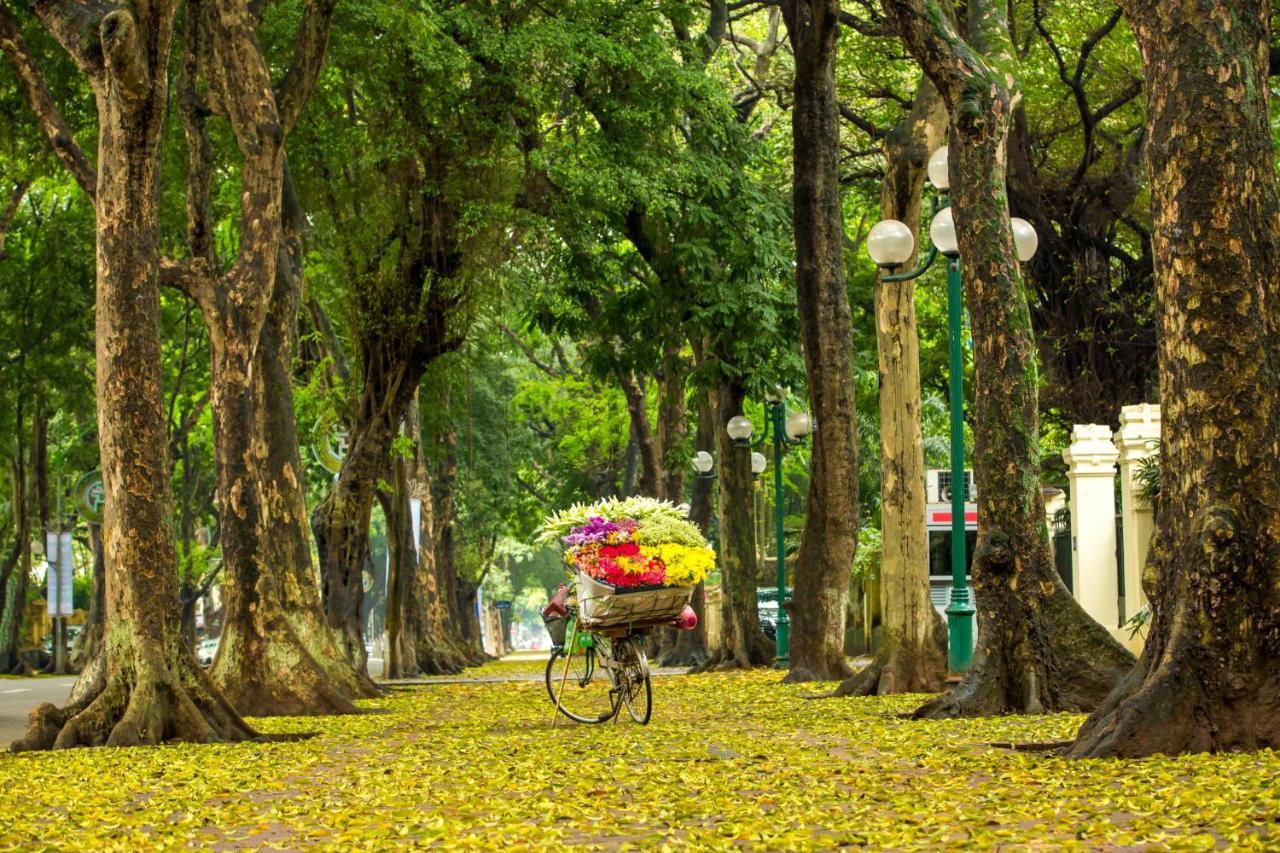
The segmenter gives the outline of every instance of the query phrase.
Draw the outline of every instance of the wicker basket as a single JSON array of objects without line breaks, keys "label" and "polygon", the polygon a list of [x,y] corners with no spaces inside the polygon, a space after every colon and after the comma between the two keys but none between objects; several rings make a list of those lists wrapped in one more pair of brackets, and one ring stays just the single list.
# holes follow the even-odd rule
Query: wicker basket
[{"label": "wicker basket", "polygon": [[580,622],[585,627],[594,629],[624,627],[640,628],[672,623],[689,602],[693,591],[692,587],[644,587],[620,589],[598,581],[580,572],[575,580]]}]

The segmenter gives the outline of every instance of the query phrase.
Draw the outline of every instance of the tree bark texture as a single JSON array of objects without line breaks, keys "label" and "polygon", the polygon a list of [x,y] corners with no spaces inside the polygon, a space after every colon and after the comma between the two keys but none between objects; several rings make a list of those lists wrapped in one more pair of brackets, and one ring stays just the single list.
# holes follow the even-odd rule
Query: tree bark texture
[{"label": "tree bark texture", "polygon": [[[307,513],[290,378],[294,323],[301,294],[302,214],[287,178],[283,142],[297,117],[294,109],[309,96],[326,44],[332,0],[307,3],[293,69],[310,69],[309,74],[291,72],[275,90],[257,44],[254,19],[203,0],[188,4],[180,98],[189,150],[188,191],[190,270],[175,281],[198,302],[209,329],[212,352],[210,401],[214,426],[224,572],[225,620],[212,677],[237,707],[252,715],[348,713],[356,710],[351,698],[376,693],[374,684],[345,660],[324,624],[311,561]],[[227,274],[213,278],[208,141],[196,81],[205,80],[209,98],[229,120],[244,157],[240,257]]]},{"label": "tree bark texture", "polygon": [[886,0],[885,8],[909,49],[942,97],[950,118],[950,182],[974,346],[975,476],[978,490],[979,538],[971,570],[977,595],[978,638],[972,666],[954,690],[918,709],[917,715],[933,717],[1091,710],[1101,702],[1132,665],[1133,656],[1082,610],[1058,577],[1048,545],[1040,481],[1039,434],[1035,343],[1010,229],[1006,190],[1006,147],[1013,111],[1020,99],[1004,5],[990,0],[976,0],[968,5],[968,42],[961,39],[937,0]]},{"label": "tree bark texture", "polygon": [[1142,51],[1146,77],[1148,151],[1160,333],[1160,375],[1162,395],[1161,491],[1155,532],[1143,578],[1152,606],[1151,630],[1138,665],[1084,724],[1070,753],[1077,756],[1132,756],[1280,748],[1280,436],[1280,250],[1274,152],[1269,125],[1269,7],[1266,3],[1207,0],[1179,5],[1176,17],[1159,4],[1129,0],[1123,3]]},{"label": "tree bark texture", "polygon": [[[876,285],[875,300],[880,387],[881,485],[882,542],[879,587],[883,635],[873,663],[841,684],[837,695],[884,695],[896,693],[937,693],[943,689],[947,675],[946,626],[931,602],[926,529],[921,520],[926,516],[925,473],[921,413],[919,341],[915,307],[915,280],[892,282],[881,276]],[[945,107],[929,80],[922,78],[910,113],[884,138],[886,173],[881,195],[881,218],[902,220],[914,233],[919,233],[922,195],[928,158],[940,144],[948,122]],[[903,267],[912,270],[918,261],[914,255]]]},{"label": "tree bark texture", "polygon": [[124,7],[115,7],[87,26],[68,4],[39,3],[36,10],[89,77],[96,98],[98,118],[96,365],[98,430],[105,495],[106,614],[105,665],[100,692],[60,709],[46,703],[32,712],[27,735],[12,745],[15,750],[96,745],[122,746],[178,739],[199,742],[246,739],[255,735],[205,674],[181,638],[161,368],[158,233],[158,176],[164,124],[174,6],[173,0],[139,0]]},{"label": "tree bark texture", "polygon": [[750,471],[750,449],[736,446],[728,436],[726,426],[731,417],[742,414],[745,389],[741,384],[725,380],[714,391],[714,433],[719,474],[720,498],[719,512],[720,548],[718,560],[722,581],[722,643],[699,669],[747,668],[772,664],[775,652],[774,643],[763,633],[758,618],[757,580],[758,574],[756,541],[752,515],[752,477]]},{"label": "tree bark texture", "polygon": [[783,14],[795,57],[794,104],[792,110],[794,155],[793,187],[797,301],[809,393],[818,430],[814,431],[807,510],[801,545],[795,562],[788,681],[839,680],[852,674],[843,654],[846,605],[859,525],[858,488],[858,448],[853,377],[853,334],[851,313],[843,273],[844,235],[839,176],[839,113],[835,87],[836,46],[840,28],[839,0],[789,0],[783,3]]}]

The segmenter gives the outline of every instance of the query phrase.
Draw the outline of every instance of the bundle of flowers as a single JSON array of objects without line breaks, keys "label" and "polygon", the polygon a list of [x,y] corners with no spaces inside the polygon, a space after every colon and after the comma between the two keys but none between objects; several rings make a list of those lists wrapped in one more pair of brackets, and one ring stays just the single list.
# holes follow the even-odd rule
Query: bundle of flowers
[{"label": "bundle of flowers", "polygon": [[558,540],[564,548],[564,562],[572,573],[578,572],[616,588],[655,587],[689,587],[701,582],[715,566],[715,555],[697,528],[687,518],[687,508],[649,499],[607,500],[590,506],[579,505],[546,519],[540,539],[547,542]]}]

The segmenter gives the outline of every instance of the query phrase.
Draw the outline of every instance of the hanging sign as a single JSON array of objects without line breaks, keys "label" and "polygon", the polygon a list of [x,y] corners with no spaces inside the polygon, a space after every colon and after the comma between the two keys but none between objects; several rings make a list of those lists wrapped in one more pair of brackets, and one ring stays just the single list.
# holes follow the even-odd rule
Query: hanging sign
[{"label": "hanging sign", "polygon": [[105,491],[101,471],[92,471],[83,475],[77,483],[74,489],[74,498],[79,515],[91,523],[98,524],[102,523],[105,504]]},{"label": "hanging sign", "polygon": [[341,468],[348,451],[349,441],[349,432],[339,423],[332,421],[327,421],[322,427],[320,444],[316,451],[317,458],[321,465],[332,473],[337,474]]}]

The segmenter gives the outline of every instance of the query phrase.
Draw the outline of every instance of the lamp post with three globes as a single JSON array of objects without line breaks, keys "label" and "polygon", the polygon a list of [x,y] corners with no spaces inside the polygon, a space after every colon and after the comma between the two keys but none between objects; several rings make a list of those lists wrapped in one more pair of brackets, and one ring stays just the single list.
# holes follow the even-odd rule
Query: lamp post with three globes
[{"label": "lamp post with three globes", "polygon": [[[930,157],[927,166],[929,180],[942,195],[941,204],[935,198],[929,233],[931,245],[925,258],[916,269],[900,273],[894,272],[911,258],[915,250],[915,239],[910,228],[898,220],[885,220],[876,224],[867,235],[868,254],[882,271],[884,281],[897,282],[918,278],[929,269],[940,254],[947,258],[949,360],[951,501],[951,556],[952,590],[946,613],[948,618],[948,668],[955,673],[965,672],[971,663],[974,640],[973,628],[975,608],[968,585],[964,509],[965,497],[963,419],[963,296],[959,250],[953,211],[948,199],[949,181],[948,146],[942,146]],[[1034,255],[1038,246],[1038,235],[1030,222],[1013,217],[1010,221],[1018,260],[1026,263]]]}]

